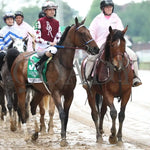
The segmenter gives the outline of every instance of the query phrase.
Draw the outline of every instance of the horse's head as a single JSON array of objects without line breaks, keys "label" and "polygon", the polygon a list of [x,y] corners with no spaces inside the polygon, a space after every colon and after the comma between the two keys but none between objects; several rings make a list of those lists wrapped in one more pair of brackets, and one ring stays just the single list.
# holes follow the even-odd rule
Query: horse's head
[{"label": "horse's head", "polygon": [[114,69],[118,71],[122,69],[123,67],[123,63],[125,51],[125,43],[124,34],[126,33],[128,26],[122,31],[116,29],[112,29],[111,25],[109,28],[109,34],[107,38],[106,43],[105,50],[106,48],[105,54],[105,58],[107,61],[111,61],[111,62],[114,67]]},{"label": "horse's head", "polygon": [[11,38],[13,42],[12,41],[12,46],[10,47],[15,48],[20,52],[25,52],[27,48],[27,44],[28,40],[27,37],[23,38],[24,39],[15,38],[15,39],[11,37]]},{"label": "horse's head", "polygon": [[70,32],[72,32],[72,37],[70,37],[72,41],[73,44],[74,42],[74,46],[79,47],[87,51],[88,53],[93,54],[97,54],[99,51],[99,49],[96,43],[93,39],[89,31],[84,25],[85,19],[79,23],[77,17],[75,19],[75,25],[74,25],[70,28]]}]

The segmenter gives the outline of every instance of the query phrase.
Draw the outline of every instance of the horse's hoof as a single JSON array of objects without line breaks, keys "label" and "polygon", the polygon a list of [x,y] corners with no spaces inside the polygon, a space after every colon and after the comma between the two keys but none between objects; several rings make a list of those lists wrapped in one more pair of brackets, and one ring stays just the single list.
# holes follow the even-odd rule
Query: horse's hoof
[{"label": "horse's hoof", "polygon": [[122,145],[123,147],[123,142],[122,141],[118,141],[117,144],[117,146],[121,147]]},{"label": "horse's hoof", "polygon": [[62,147],[64,147],[68,145],[68,141],[67,143],[66,139],[62,139],[64,140],[61,140],[60,145]]},{"label": "horse's hoof", "polygon": [[14,132],[15,131],[18,129],[14,126],[10,126],[10,130]]},{"label": "horse's hoof", "polygon": [[54,134],[54,130],[52,129],[51,129],[48,131],[50,135],[53,135]]},{"label": "horse's hoof", "polygon": [[25,136],[25,139],[24,139],[27,143],[30,139],[30,137],[29,136]]},{"label": "horse's hoof", "polygon": [[10,125],[10,130],[14,132],[15,131],[17,130],[16,123],[17,122],[12,122],[11,120]]},{"label": "horse's hoof", "polygon": [[98,140],[95,142],[102,144],[103,143],[103,139],[104,138],[100,137],[96,139]]},{"label": "horse's hoof", "polygon": [[117,137],[115,136],[110,136],[109,139],[110,144],[116,144],[117,142]]},{"label": "horse's hoof", "polygon": [[38,132],[36,132],[32,135],[31,139],[34,141],[36,141],[38,138]]}]

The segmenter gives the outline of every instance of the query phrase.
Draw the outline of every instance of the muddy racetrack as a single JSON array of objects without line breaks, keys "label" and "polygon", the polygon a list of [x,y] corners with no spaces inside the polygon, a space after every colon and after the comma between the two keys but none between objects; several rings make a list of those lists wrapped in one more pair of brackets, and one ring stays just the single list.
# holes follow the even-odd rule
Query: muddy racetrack
[{"label": "muddy racetrack", "polygon": [[[132,149],[141,150],[149,150],[150,148],[150,103],[148,91],[148,79],[150,75],[150,72],[146,71],[140,71],[140,75],[142,79],[143,85],[139,87],[133,89],[132,99],[128,103],[126,111],[126,116],[123,127],[123,139],[124,143],[121,147],[114,145],[109,144],[108,139],[110,133],[111,121],[110,117],[108,112],[104,122],[104,130],[105,132],[103,137],[104,141],[103,144],[97,144],[96,142],[95,129],[94,124],[91,118],[89,105],[86,101],[86,94],[79,81],[76,87],[74,100],[70,109],[70,115],[68,123],[67,132],[67,136],[68,146],[64,147],[60,147],[59,143],[60,141],[60,122],[57,110],[55,111],[54,122],[54,134],[50,135],[49,133],[40,134],[38,140],[35,142],[29,141],[25,143],[24,138],[23,131],[18,129],[18,130],[14,132],[10,131],[9,126],[9,118],[8,116],[6,122],[0,121],[0,150],[56,150],[54,149],[61,150],[69,150],[67,149],[76,150],[134,150]],[[32,120],[29,120],[28,132],[33,133],[33,125]],[[118,111],[119,109],[119,105],[116,99],[115,105]],[[48,123],[48,114],[46,114],[46,123]]]}]

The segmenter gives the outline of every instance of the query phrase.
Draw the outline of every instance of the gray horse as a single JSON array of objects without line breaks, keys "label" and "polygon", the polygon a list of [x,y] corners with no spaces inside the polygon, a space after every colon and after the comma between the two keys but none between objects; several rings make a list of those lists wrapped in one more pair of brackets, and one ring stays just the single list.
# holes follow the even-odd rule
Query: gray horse
[{"label": "gray horse", "polygon": [[[17,100],[17,96],[15,90],[13,81],[9,69],[8,71],[8,66],[6,61],[4,60],[6,59],[4,55],[3,61],[1,67],[1,91],[3,92],[0,92],[0,104],[2,108],[1,116],[2,120],[6,114],[5,101],[5,95],[6,97],[7,103],[7,107],[9,112],[10,120],[10,127],[11,131],[15,131],[17,129],[16,127],[16,123],[17,113],[18,115],[18,120],[20,123],[20,111],[17,106],[18,101]],[[25,51],[26,49],[27,40],[25,38],[23,39],[12,39],[13,42],[12,43],[9,47],[7,51],[12,51],[10,50],[15,49],[19,50],[18,53]],[[28,117],[28,112],[27,110],[26,116]]]}]

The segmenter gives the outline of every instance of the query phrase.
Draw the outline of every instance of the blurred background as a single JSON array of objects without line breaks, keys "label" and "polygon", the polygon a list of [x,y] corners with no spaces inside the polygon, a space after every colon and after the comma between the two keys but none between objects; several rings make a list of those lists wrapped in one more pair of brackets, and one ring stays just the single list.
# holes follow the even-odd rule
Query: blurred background
[{"label": "blurred background", "polygon": [[[114,0],[115,6],[114,12],[115,12],[119,15],[123,22],[124,26],[129,25],[128,30],[126,36],[128,46],[130,47],[137,53],[139,62],[139,69],[150,70],[150,19],[149,14],[150,4],[150,0],[128,0],[126,1]],[[86,16],[86,20],[85,25],[88,27],[95,16],[100,13],[100,7],[99,9],[100,1],[101,0],[75,0],[77,1],[71,0],[50,0],[57,3],[59,7],[58,8],[56,20],[57,18],[60,22],[61,30],[63,32],[66,26],[74,24],[74,18],[77,16],[79,20],[83,20]],[[3,17],[2,19],[3,15],[6,11],[11,11],[15,12],[15,11],[19,10],[23,11],[25,17],[24,20],[32,26],[33,26],[37,19],[38,19],[38,15],[41,10],[42,4],[46,1],[40,0],[29,0],[31,1],[25,0],[0,0],[0,27],[4,27]],[[82,60],[85,55],[82,51],[78,51],[76,57],[80,60]]]}]

